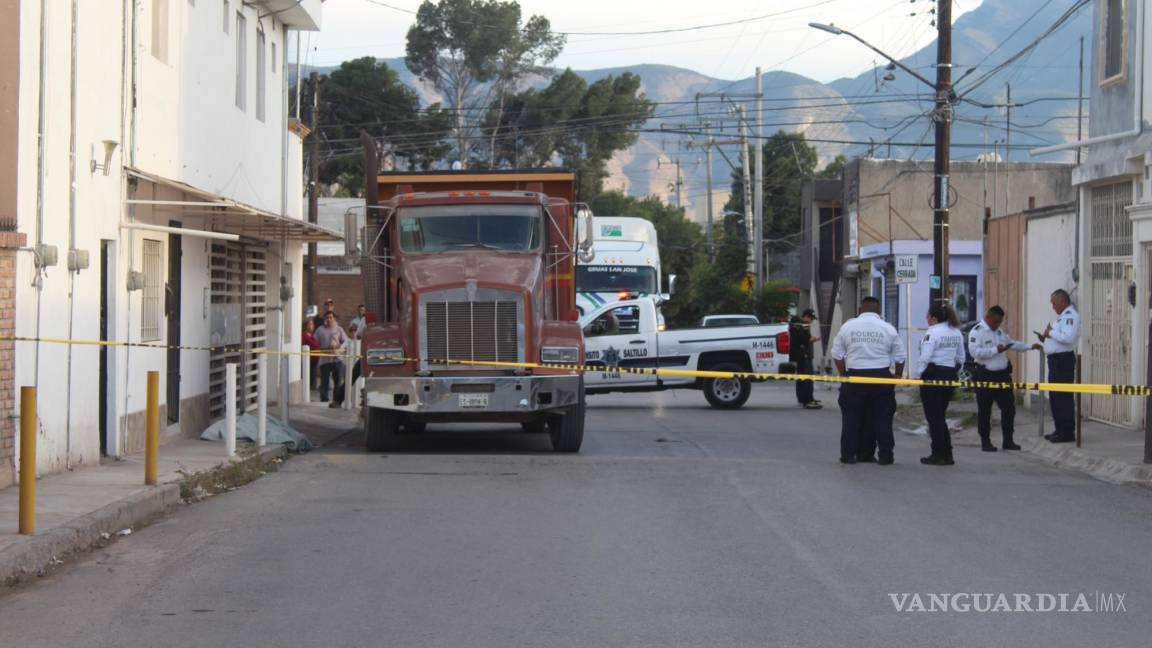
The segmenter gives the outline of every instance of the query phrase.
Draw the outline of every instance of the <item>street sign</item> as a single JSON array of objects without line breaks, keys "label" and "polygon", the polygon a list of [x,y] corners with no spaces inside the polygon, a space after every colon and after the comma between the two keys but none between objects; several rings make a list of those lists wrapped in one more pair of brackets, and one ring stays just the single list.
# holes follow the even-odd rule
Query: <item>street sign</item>
[{"label": "street sign", "polygon": [[941,289],[941,277],[938,275],[932,275],[930,278],[930,289],[937,290]]},{"label": "street sign", "polygon": [[895,278],[897,284],[910,284],[918,282],[918,274],[917,270],[918,259],[918,255],[895,255]]}]

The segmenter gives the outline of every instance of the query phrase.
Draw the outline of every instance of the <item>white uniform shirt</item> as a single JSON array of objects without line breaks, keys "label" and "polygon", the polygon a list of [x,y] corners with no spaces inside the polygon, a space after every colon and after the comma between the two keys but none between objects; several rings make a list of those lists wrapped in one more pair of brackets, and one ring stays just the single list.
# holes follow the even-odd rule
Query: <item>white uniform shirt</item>
[{"label": "white uniform shirt", "polygon": [[894,327],[883,320],[876,313],[863,313],[857,317],[849,320],[843,324],[834,339],[830,355],[837,360],[844,360],[847,370],[888,369],[895,363],[903,363],[906,359],[906,351],[898,333]]},{"label": "white uniform shirt", "polygon": [[962,333],[945,322],[941,322],[929,327],[922,340],[915,374],[918,378],[927,368],[929,364],[945,367],[960,367],[965,360],[965,355]]},{"label": "white uniform shirt", "polygon": [[1069,305],[1051,324],[1051,329],[1043,344],[1045,354],[1050,355],[1065,352],[1075,352],[1080,335],[1080,316],[1073,306]]},{"label": "white uniform shirt", "polygon": [[349,321],[349,331],[355,326],[355,331],[349,335],[355,339],[363,339],[364,328],[366,327],[366,316],[358,316]]},{"label": "white uniform shirt", "polygon": [[971,329],[968,339],[969,340],[968,349],[975,361],[990,371],[1001,371],[1008,368],[1009,363],[1006,352],[997,351],[998,345],[1005,345],[1009,350],[1018,351],[1028,351],[1031,347],[1027,343],[1014,340],[1001,329],[992,329],[983,319]]}]

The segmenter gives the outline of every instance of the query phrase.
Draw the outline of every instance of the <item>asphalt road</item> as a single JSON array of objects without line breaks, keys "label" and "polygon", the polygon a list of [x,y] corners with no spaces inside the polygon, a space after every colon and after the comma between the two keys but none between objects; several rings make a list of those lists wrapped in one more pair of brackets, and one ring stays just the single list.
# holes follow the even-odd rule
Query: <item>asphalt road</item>
[{"label": "asphalt road", "polygon": [[[0,637],[4,646],[350,646],[507,648],[517,646],[1147,646],[1152,644],[1152,491],[1101,483],[1015,455],[958,448],[955,468],[928,468],[916,463],[928,444],[923,437],[898,436],[896,466],[837,464],[839,415],[833,408],[811,413],[793,406],[785,386],[759,386],[748,408],[734,413],[709,410],[698,392],[592,397],[584,452],[576,456],[551,455],[543,438],[471,430],[412,439],[390,455],[366,455],[353,434],[322,450],[290,460],[283,469],[235,492],[187,508],[38,582],[0,596]],[[1123,593],[1125,612],[897,612],[889,593],[936,593],[1073,594]]]}]

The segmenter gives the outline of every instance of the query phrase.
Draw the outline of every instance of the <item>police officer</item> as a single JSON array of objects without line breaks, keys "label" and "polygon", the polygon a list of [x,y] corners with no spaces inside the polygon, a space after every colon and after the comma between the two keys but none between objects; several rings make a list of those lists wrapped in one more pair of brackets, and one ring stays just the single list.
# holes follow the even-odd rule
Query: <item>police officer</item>
[{"label": "police officer", "polygon": [[[815,318],[815,312],[811,309],[806,309],[800,317],[794,317],[790,323],[789,330],[789,360],[794,363],[796,374],[809,375],[814,374],[813,357],[813,345],[821,339],[812,333],[811,325]],[[807,409],[819,409],[823,406],[814,396],[814,384],[812,380],[796,380],[795,390],[798,403]]]},{"label": "police officer", "polygon": [[[983,319],[970,330],[968,340],[968,350],[978,366],[974,377],[977,382],[1012,383],[1012,366],[1006,355],[1007,351],[1028,351],[1033,348],[1027,343],[1015,340],[1001,329],[1005,313],[1001,306],[995,305],[988,309]],[[996,403],[1001,413],[1002,447],[1006,450],[1019,450],[1020,446],[1014,443],[1015,396],[1011,388],[990,388],[976,387],[975,392],[978,409],[977,424],[982,451],[994,453],[997,449],[990,439],[992,406]]]},{"label": "police officer", "polygon": [[[925,380],[956,381],[958,372],[965,358],[962,333],[957,328],[958,322],[954,311],[946,303],[940,302],[930,307],[927,316],[929,326],[921,343],[916,369],[916,377]],[[920,386],[921,400],[931,439],[931,454],[920,459],[922,464],[942,466],[954,464],[950,434],[946,420],[946,411],[955,388],[946,386]]]},{"label": "police officer", "polygon": [[[1052,293],[1050,300],[1053,309],[1058,315],[1057,319],[1050,323],[1040,337],[1042,344],[1035,344],[1034,348],[1040,349],[1046,354],[1048,361],[1048,383],[1075,383],[1076,351],[1079,339],[1081,326],[1079,314],[1072,305],[1069,293],[1061,288]],[[1052,443],[1061,443],[1075,441],[1075,406],[1073,394],[1064,392],[1050,392],[1049,398],[1056,431],[1044,437]]]},{"label": "police officer", "polygon": [[[894,460],[894,442],[892,426],[896,407],[894,385],[854,383],[848,382],[841,385],[839,399],[842,417],[840,462],[846,464],[875,460],[881,465],[891,465]],[[906,351],[895,328],[880,318],[880,301],[870,295],[862,300],[859,307],[860,315],[844,323],[834,339],[831,354],[840,375],[852,377],[877,377],[890,378],[902,374],[906,356]],[[874,459],[871,441],[861,446],[861,435],[867,429],[874,435],[879,451],[878,460]]]}]

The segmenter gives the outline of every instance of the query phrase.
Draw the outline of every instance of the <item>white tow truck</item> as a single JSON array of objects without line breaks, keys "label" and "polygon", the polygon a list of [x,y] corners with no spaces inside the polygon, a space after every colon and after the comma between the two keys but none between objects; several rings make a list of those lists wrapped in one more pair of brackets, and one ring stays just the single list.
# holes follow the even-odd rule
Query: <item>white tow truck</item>
[{"label": "white tow truck", "polygon": [[614,392],[642,392],[678,388],[700,388],[711,407],[722,409],[740,408],[750,396],[752,381],[742,378],[703,378],[627,373],[619,369],[642,368],[769,373],[777,373],[782,363],[787,360],[788,328],[785,324],[664,330],[658,298],[648,297],[623,300],[602,306],[585,314],[580,321],[585,337],[585,365],[591,368],[585,374],[585,391],[590,395]]}]

